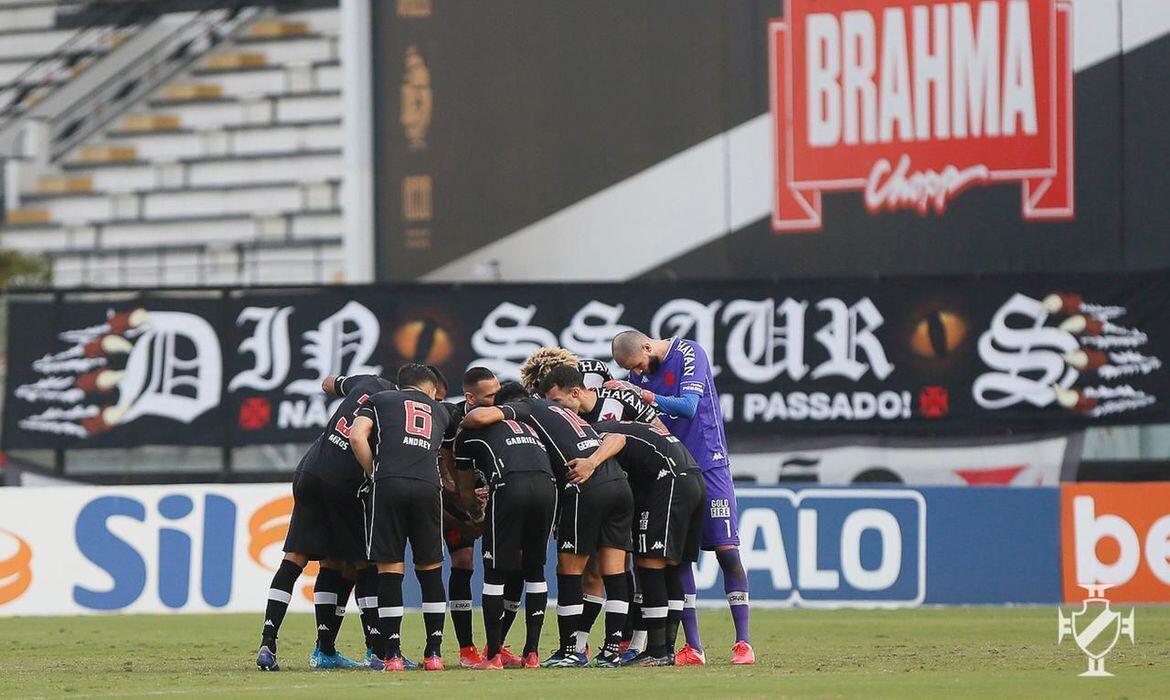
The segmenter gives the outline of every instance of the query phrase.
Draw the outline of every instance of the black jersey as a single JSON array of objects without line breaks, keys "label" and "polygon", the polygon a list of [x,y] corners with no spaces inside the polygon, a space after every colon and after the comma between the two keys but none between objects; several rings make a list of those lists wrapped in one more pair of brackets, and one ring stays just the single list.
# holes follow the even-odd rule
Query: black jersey
[{"label": "black jersey", "polygon": [[656,410],[649,404],[642,400],[638,392],[622,388],[603,388],[594,389],[597,396],[597,401],[593,409],[582,417],[588,422],[594,424],[603,421],[615,420],[622,421],[633,421],[648,423],[654,420],[658,415]]},{"label": "black jersey", "polygon": [[627,436],[626,445],[616,458],[623,469],[628,473],[631,486],[637,493],[643,493],[661,477],[674,477],[690,471],[701,471],[692,455],[677,437],[662,429],[645,423],[633,422],[606,421],[594,425],[599,434],[616,433]]},{"label": "black jersey", "polygon": [[375,422],[374,479],[378,480],[389,477],[418,479],[442,487],[438,463],[440,448],[452,446],[457,425],[452,422],[450,413],[441,403],[416,390],[400,391],[386,391],[375,394],[358,410],[357,415],[369,418]]},{"label": "black jersey", "polygon": [[455,441],[455,464],[457,469],[475,469],[490,485],[495,486],[513,474],[523,472],[539,472],[552,476],[552,469],[546,448],[533,425],[513,420],[505,420],[480,429],[468,429],[460,432]]},{"label": "black jersey", "polygon": [[[584,458],[593,454],[601,444],[601,438],[595,430],[575,413],[551,401],[542,398],[528,397],[499,407],[507,419],[523,422],[535,428],[546,447],[554,474],[563,483],[567,472],[566,463],[574,459]],[[600,465],[588,481],[581,485],[582,489],[608,481],[626,478],[620,466],[611,459]]]},{"label": "black jersey", "polygon": [[348,377],[337,377],[335,381],[336,392],[343,398],[333,412],[326,429],[310,447],[301,461],[298,470],[314,473],[323,480],[347,490],[357,491],[364,479],[364,472],[352,454],[348,438],[356,412],[375,393],[398,388],[394,383],[375,375],[355,375]]},{"label": "black jersey", "polygon": [[584,383],[587,388],[596,388],[601,387],[604,383],[613,379],[608,365],[603,361],[591,359],[582,359],[578,361],[577,368],[584,378]]}]

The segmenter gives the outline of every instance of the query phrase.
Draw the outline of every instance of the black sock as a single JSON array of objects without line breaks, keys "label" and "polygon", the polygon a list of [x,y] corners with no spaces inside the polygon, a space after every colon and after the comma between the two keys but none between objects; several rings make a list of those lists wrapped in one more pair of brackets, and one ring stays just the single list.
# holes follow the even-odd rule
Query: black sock
[{"label": "black sock", "polygon": [[666,620],[668,612],[668,600],[664,569],[639,568],[639,578],[642,586],[643,596],[642,615],[647,631],[647,652],[653,657],[662,657],[667,655],[666,632]]},{"label": "black sock", "polygon": [[461,648],[474,645],[472,630],[472,599],[471,582],[473,571],[452,567],[449,572],[448,587],[450,599],[450,615],[457,638],[458,643]]},{"label": "black sock", "polygon": [[[666,567],[664,574],[665,584],[667,592],[668,606],[665,640],[668,654],[672,654],[675,648],[684,606],[684,590],[680,575],[680,565]],[[685,566],[692,566],[689,562]]]},{"label": "black sock", "polygon": [[583,651],[587,646],[589,637],[591,630],[602,610],[605,602],[604,598],[585,593],[582,597],[583,603],[583,608],[579,623],[577,638],[577,649]]},{"label": "black sock", "polygon": [[403,600],[402,589],[404,574],[391,572],[378,573],[378,626],[383,645],[383,659],[389,659],[401,655],[401,626],[403,615]]},{"label": "black sock", "polygon": [[503,611],[501,619],[501,639],[506,640],[511,627],[517,615],[524,588],[524,577],[521,572],[515,571],[508,574],[505,584],[504,594]]},{"label": "black sock", "polygon": [[631,641],[634,630],[639,628],[641,621],[640,611],[642,599],[639,588],[637,587],[634,572],[631,570],[627,572],[627,586],[630,593],[630,608],[627,616],[626,623],[622,631],[622,641],[627,643]]},{"label": "black sock", "polygon": [[487,643],[485,658],[492,658],[498,654],[502,645],[501,624],[504,607],[505,573],[491,568],[485,568],[483,589],[481,600]]},{"label": "black sock", "polygon": [[622,633],[628,614],[630,594],[625,573],[603,576],[607,600],[605,604],[605,639],[603,650],[612,654],[619,652]]},{"label": "black sock", "polygon": [[360,611],[366,646],[373,654],[381,658],[384,651],[382,647],[382,640],[378,627],[378,576],[376,567],[370,566],[358,571],[355,583],[355,595]]},{"label": "black sock", "polygon": [[542,568],[525,575],[524,589],[525,593],[526,639],[523,651],[524,655],[538,652],[540,637],[542,632],[548,600],[548,587]]},{"label": "black sock", "polygon": [[340,581],[340,587],[337,594],[337,601],[336,614],[331,625],[332,641],[335,649],[336,641],[345,618],[349,599],[355,585],[355,580],[346,578],[343,576]]},{"label": "black sock", "polygon": [[561,574],[557,573],[558,587],[558,599],[557,612],[561,651],[567,653],[575,652],[577,644],[577,633],[583,608],[582,597],[582,574]]},{"label": "black sock", "polygon": [[276,640],[292,596],[292,590],[303,569],[292,561],[285,559],[281,563],[271,582],[262,632],[261,646],[267,646],[274,655],[277,650]]},{"label": "black sock", "polygon": [[424,657],[437,656],[441,655],[441,650],[444,625],[446,614],[446,595],[443,587],[442,572],[441,567],[427,570],[416,570],[416,576],[419,582],[422,596],[422,608],[427,639],[424,651]]}]

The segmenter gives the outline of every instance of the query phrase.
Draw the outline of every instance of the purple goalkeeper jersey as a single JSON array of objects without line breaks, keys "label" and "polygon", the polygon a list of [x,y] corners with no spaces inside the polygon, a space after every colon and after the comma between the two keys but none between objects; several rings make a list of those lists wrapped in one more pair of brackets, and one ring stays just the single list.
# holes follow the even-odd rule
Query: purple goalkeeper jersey
[{"label": "purple goalkeeper jersey", "polygon": [[727,466],[727,444],[718,393],[715,389],[709,361],[705,352],[696,342],[672,337],[670,347],[656,372],[645,375],[630,371],[629,381],[639,387],[663,396],[697,395],[699,399],[696,414],[689,418],[663,413],[660,417],[669,431],[681,440],[704,471]]}]

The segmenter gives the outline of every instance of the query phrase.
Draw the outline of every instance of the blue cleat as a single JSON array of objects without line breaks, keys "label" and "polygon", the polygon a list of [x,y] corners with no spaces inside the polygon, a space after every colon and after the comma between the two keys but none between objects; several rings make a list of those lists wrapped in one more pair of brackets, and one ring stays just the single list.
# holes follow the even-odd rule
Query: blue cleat
[{"label": "blue cleat", "polygon": [[345,669],[368,668],[368,665],[354,661],[345,656],[338,651],[331,655],[326,655],[321,652],[319,648],[315,648],[313,653],[310,658],[309,667],[315,670]]},{"label": "blue cleat", "polygon": [[621,657],[618,653],[602,650],[595,656],[591,665],[596,668],[618,668],[621,664]]},{"label": "blue cleat", "polygon": [[583,655],[576,652],[572,652],[556,651],[540,665],[545,668],[576,668],[583,667],[587,664],[587,660]]},{"label": "blue cleat", "polygon": [[262,671],[267,671],[276,672],[280,670],[275,653],[270,650],[268,646],[261,646],[258,652],[256,663],[258,669]]},{"label": "blue cleat", "polygon": [[618,662],[620,666],[627,666],[633,664],[638,657],[643,653],[638,650],[630,648],[623,652]]}]

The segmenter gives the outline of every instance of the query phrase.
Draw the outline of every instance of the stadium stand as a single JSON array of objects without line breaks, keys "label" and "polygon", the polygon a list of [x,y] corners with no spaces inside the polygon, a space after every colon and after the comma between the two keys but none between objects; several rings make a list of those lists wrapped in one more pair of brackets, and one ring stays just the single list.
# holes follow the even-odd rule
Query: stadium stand
[{"label": "stadium stand", "polygon": [[[4,248],[42,255],[52,263],[55,286],[167,286],[338,281],[341,271],[341,111],[337,2],[282,3],[279,10],[268,7],[216,7],[161,16],[98,16],[80,28],[59,30],[61,3],[0,1],[0,80],[0,148],[6,129],[36,133],[36,110],[67,92],[74,77],[85,72],[89,84],[111,70],[104,91],[92,91],[66,110],[41,119],[50,123],[46,157],[24,156],[18,172],[8,168],[5,215],[0,240]],[[157,69],[137,75],[119,69],[119,61],[131,67],[155,61]],[[159,74],[167,77],[144,89]]]}]

